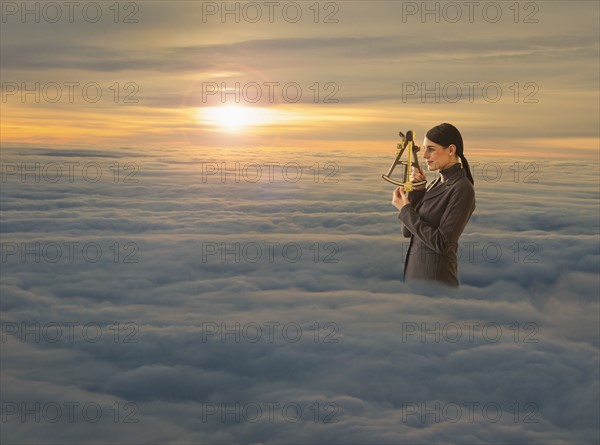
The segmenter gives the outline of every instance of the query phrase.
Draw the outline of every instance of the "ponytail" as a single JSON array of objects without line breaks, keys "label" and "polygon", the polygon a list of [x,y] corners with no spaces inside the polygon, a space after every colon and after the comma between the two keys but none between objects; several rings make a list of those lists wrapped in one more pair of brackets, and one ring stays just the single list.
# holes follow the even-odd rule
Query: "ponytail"
[{"label": "ponytail", "polygon": [[466,172],[467,177],[472,184],[474,184],[474,180],[471,173],[469,165],[467,161],[467,160],[462,153],[458,155],[460,156],[461,162],[461,163]]}]

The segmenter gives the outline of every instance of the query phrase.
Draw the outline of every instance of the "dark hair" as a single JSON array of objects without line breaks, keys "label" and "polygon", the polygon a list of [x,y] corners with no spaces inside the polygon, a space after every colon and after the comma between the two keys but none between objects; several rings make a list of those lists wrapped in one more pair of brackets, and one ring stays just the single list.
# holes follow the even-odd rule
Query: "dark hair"
[{"label": "dark hair", "polygon": [[426,134],[427,139],[437,144],[447,147],[453,143],[456,147],[456,153],[461,160],[461,162],[466,171],[467,177],[473,185],[474,181],[467,160],[464,156],[463,151],[464,149],[462,136],[457,128],[448,123],[443,123],[430,129]]}]

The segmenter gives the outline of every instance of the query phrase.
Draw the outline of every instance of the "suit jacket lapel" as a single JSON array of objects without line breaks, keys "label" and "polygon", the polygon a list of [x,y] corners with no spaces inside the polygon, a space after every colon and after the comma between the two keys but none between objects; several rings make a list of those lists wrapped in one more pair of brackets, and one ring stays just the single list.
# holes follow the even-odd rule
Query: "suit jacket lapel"
[{"label": "suit jacket lapel", "polygon": [[462,168],[456,172],[456,174],[449,178],[445,182],[438,184],[441,180],[439,176],[431,183],[429,188],[426,188],[426,192],[420,203],[424,201],[435,197],[441,194],[450,189],[450,185],[451,185],[466,174]]},{"label": "suit jacket lapel", "polygon": [[432,189],[434,187],[440,182],[441,178],[438,176],[426,187],[426,191],[428,191]]},{"label": "suit jacket lapel", "polygon": [[438,185],[427,191],[421,201],[421,202],[430,199],[439,195],[445,192],[448,188],[448,184],[449,183],[445,182]]}]

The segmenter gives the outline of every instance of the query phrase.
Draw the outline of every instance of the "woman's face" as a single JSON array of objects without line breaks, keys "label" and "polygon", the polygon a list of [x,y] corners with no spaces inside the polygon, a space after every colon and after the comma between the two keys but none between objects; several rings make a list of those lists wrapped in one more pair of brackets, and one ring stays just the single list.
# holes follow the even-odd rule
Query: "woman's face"
[{"label": "woman's face", "polygon": [[454,163],[455,154],[456,148],[454,144],[452,144],[448,147],[444,147],[429,140],[425,136],[421,150],[423,153],[423,157],[427,163],[428,171],[434,171],[446,168],[448,166]]}]

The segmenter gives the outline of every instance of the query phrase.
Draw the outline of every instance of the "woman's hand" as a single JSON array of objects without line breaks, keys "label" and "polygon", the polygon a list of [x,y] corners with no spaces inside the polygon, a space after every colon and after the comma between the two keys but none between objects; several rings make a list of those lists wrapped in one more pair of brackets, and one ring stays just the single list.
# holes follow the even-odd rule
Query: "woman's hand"
[{"label": "woman's hand", "polygon": [[404,191],[403,187],[398,187],[393,191],[392,204],[399,210],[401,210],[403,206],[409,204],[409,201],[405,191]]},{"label": "woman's hand", "polygon": [[[414,183],[414,182],[418,182],[426,180],[425,174],[420,165],[418,170],[413,166],[412,165],[411,170],[410,181]],[[423,184],[418,186],[414,186],[415,191],[416,190],[423,189],[425,188],[425,184]]]}]

